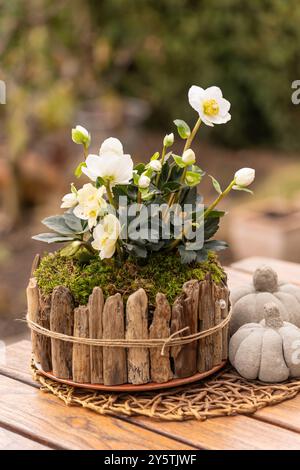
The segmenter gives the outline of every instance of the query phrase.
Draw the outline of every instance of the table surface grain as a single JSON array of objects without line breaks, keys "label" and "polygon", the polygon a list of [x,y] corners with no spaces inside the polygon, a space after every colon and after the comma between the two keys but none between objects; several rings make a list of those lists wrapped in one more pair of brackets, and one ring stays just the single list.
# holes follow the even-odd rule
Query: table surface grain
[{"label": "table surface grain", "polygon": [[[300,395],[293,399],[272,407],[267,407],[250,416],[221,417],[199,422],[195,420],[180,423],[158,421],[140,417],[113,417],[101,416],[83,408],[67,406],[55,396],[41,392],[38,386],[32,379],[29,367],[31,352],[30,343],[24,340],[7,346],[5,365],[0,366],[0,449],[39,450],[59,449],[70,450],[98,449],[113,450],[187,450],[204,449],[215,450],[230,449],[235,450],[300,449]],[[238,261],[227,268],[229,287],[241,285],[251,279],[251,274],[258,265],[269,264],[276,269],[280,278],[300,284],[300,264],[256,257]]]}]

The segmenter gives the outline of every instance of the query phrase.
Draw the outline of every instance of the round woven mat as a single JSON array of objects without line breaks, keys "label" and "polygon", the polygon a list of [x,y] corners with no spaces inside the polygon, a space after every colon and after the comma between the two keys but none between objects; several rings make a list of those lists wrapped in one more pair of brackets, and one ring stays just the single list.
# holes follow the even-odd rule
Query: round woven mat
[{"label": "round woven mat", "polygon": [[240,377],[232,368],[228,367],[210,378],[194,384],[170,389],[162,392],[117,393],[82,390],[60,383],[40,375],[34,365],[31,366],[35,380],[39,382],[43,391],[51,392],[62,400],[68,405],[82,406],[102,415],[124,415],[128,416],[139,415],[171,421],[180,421],[192,419],[203,420],[214,417],[241,414],[250,414],[266,406],[274,405],[294,397],[300,392],[300,380],[293,380],[279,384],[267,384],[256,381],[248,381]]}]

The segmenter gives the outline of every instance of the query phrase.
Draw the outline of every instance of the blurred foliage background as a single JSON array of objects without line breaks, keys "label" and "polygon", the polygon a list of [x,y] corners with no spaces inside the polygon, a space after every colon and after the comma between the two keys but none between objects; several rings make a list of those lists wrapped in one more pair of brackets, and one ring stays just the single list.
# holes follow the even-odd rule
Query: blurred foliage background
[{"label": "blurred foliage background", "polygon": [[[93,134],[96,150],[104,138],[113,135],[121,139],[126,149],[137,160],[148,158],[156,150],[161,148],[162,136],[174,130],[173,119],[182,117],[192,125],[196,117],[187,100],[188,89],[193,84],[205,87],[218,84],[232,104],[232,120],[225,126],[203,127],[194,145],[199,164],[225,184],[236,169],[245,166],[256,167],[258,177],[253,204],[259,203],[258,213],[266,217],[266,227],[274,231],[263,237],[272,249],[271,255],[300,262],[299,238],[300,234],[300,107],[291,103],[292,82],[300,77],[300,4],[298,0],[100,0],[0,0],[0,79],[5,81],[7,88],[7,104],[0,107],[0,334],[2,313],[18,314],[24,307],[23,289],[33,254],[44,249],[30,240],[31,235],[40,231],[39,219],[58,210],[60,197],[67,191],[72,178],[72,170],[81,159],[78,148],[70,141],[70,129],[76,124],[85,125]],[[244,225],[240,213],[237,219],[229,217],[223,227],[221,237],[232,242],[224,262],[252,254],[265,254],[266,249],[254,236],[262,227]],[[237,204],[243,213],[248,213],[247,198],[236,194],[225,205],[234,209]],[[299,237],[292,240],[284,237],[289,218],[293,220],[293,233],[299,229]],[[215,197],[208,177],[200,188],[206,198]],[[280,237],[280,244],[271,244],[272,237]],[[245,232],[252,234],[251,240],[244,242]],[[20,297],[10,295],[12,289],[20,291]],[[288,244],[289,252],[283,249]]]},{"label": "blurred foliage background", "polygon": [[182,98],[186,95],[189,83],[201,84],[204,88],[212,83],[219,85],[232,103],[233,117],[231,125],[213,132],[214,138],[233,147],[268,145],[298,150],[300,143],[300,133],[294,131],[300,120],[299,114],[288,98],[291,93],[291,82],[299,75],[300,5],[297,0],[254,0],[247,2],[240,0],[101,0],[62,0],[55,2],[48,0],[6,1],[1,0],[0,29],[1,75],[8,80],[10,107],[5,109],[6,132],[12,153],[19,153],[33,136],[68,124],[79,100],[119,93],[145,99],[151,106],[150,124],[157,127],[179,116],[188,119],[193,118],[193,112]]}]

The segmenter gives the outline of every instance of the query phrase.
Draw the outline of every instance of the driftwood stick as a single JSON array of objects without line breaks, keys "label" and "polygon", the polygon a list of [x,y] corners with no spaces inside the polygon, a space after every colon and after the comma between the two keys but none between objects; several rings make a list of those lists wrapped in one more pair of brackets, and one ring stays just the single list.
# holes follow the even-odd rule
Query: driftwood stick
[{"label": "driftwood stick", "polygon": [[[102,339],[103,333],[102,319],[104,303],[104,298],[103,293],[101,288],[95,287],[92,293],[89,298],[89,334],[90,338],[98,339]],[[90,348],[90,353],[91,383],[95,384],[99,384],[103,383],[103,352],[102,347],[92,346]]]},{"label": "driftwood stick", "polygon": [[[224,294],[223,288],[219,286],[214,283],[213,286],[213,295],[215,303],[214,318],[214,324],[217,325],[222,321],[222,302]],[[213,366],[219,365],[222,361],[222,352],[223,342],[222,331],[220,330],[214,334],[212,338],[213,340]]]},{"label": "driftwood stick", "polygon": [[[74,315],[73,308],[74,308],[72,296],[69,290],[62,286],[58,286],[53,291],[52,296],[50,318],[50,330],[69,335],[73,335],[74,319]],[[60,340],[51,338],[51,344],[52,356],[53,374],[59,378],[70,379],[72,378],[72,356],[73,344]]]},{"label": "driftwood stick", "polygon": [[[122,296],[118,293],[113,296],[108,297],[105,303],[103,311],[103,339],[124,339],[125,334],[124,327],[124,310]],[[113,385],[122,384],[127,382],[127,375],[126,352],[124,348],[103,347],[103,381],[105,385]]]},{"label": "driftwood stick", "polygon": [[[149,339],[162,338],[168,338],[170,335],[170,327],[171,309],[166,297],[163,293],[158,293],[156,296],[156,306],[153,317],[153,320],[149,330]],[[169,348],[165,348],[165,353],[163,357],[161,354],[161,348],[150,348],[151,381],[161,383],[169,381],[173,376],[170,365],[170,352]]]},{"label": "driftwood stick", "polygon": [[[37,344],[39,360],[41,366],[44,371],[47,372],[52,370],[51,345],[51,339],[47,337],[42,335],[38,335],[38,339]],[[38,316],[37,323],[43,327],[49,329],[50,327],[50,321],[51,299],[51,295],[43,295],[39,290],[39,311]]]},{"label": "driftwood stick", "polygon": [[[26,290],[27,299],[28,315],[30,320],[36,323],[38,322],[39,310],[39,292],[36,279],[34,278],[30,278],[29,283]],[[39,351],[38,344],[39,334],[31,330],[32,351],[36,362],[40,362]]]},{"label": "driftwood stick", "polygon": [[[73,379],[75,382],[82,383],[91,383],[90,351],[90,346],[81,344],[76,344],[76,342],[73,346],[73,359],[72,363]],[[89,336],[89,311],[88,307],[80,306],[74,310],[74,336],[88,338]]]},{"label": "driftwood stick", "polygon": [[[183,294],[176,299],[172,308],[171,333],[172,334],[181,329],[186,327],[190,328],[185,332],[179,336],[186,336],[197,332],[198,322],[198,310],[199,288],[199,284],[197,280],[192,280],[185,283],[183,287]],[[178,346],[171,348],[171,355],[173,359],[175,376],[182,378],[195,374],[197,370],[197,342],[192,342],[182,346]]]},{"label": "driftwood stick", "polygon": [[[229,324],[228,324],[223,328],[222,333],[222,360],[227,360],[228,358],[229,336]],[[230,310],[229,289],[225,285],[222,290],[223,290],[223,294],[222,297],[225,301],[224,307],[222,310],[222,319],[226,319],[228,315]]]},{"label": "driftwood stick", "polygon": [[[148,339],[148,300],[144,289],[140,289],[129,296],[126,307],[126,339]],[[149,382],[149,352],[148,348],[142,348],[128,348],[127,360],[128,370],[128,383],[141,384]]]},{"label": "driftwood stick", "polygon": [[[215,304],[213,296],[213,283],[208,275],[206,280],[200,282],[199,304],[198,308],[199,318],[199,331],[206,330],[214,326],[214,320]],[[213,336],[209,336],[205,338],[198,341],[198,353],[197,366],[198,372],[202,372],[210,370],[213,366]]]},{"label": "driftwood stick", "polygon": [[38,254],[36,254],[33,261],[31,268],[31,272],[30,277],[34,277],[34,274],[37,268],[39,267],[40,263],[40,255]]}]

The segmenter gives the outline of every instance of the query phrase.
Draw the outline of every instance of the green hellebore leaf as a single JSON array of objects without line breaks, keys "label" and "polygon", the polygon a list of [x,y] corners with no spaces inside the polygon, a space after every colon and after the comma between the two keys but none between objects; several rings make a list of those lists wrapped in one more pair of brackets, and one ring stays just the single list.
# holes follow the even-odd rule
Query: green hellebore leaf
[{"label": "green hellebore leaf", "polygon": [[85,162],[80,162],[78,166],[76,168],[74,172],[74,174],[78,179],[82,174],[82,168],[87,166]]},{"label": "green hellebore leaf", "polygon": [[134,173],[133,176],[133,181],[135,185],[138,185],[139,179],[140,179],[140,175],[138,173]]},{"label": "green hellebore leaf", "polygon": [[180,245],[178,248],[178,249],[181,259],[182,264],[187,264],[191,263],[196,260],[197,256],[197,253],[193,250],[187,250],[184,245]]},{"label": "green hellebore leaf", "polygon": [[58,216],[51,216],[46,218],[42,220],[43,225],[61,235],[73,235],[74,231],[68,226],[64,218],[64,216],[60,215],[56,215]]},{"label": "green hellebore leaf", "polygon": [[216,190],[218,194],[222,194],[222,190],[220,185],[218,181],[211,175],[208,176],[211,178],[214,189]]},{"label": "green hellebore leaf", "polygon": [[182,157],[178,156],[179,155],[172,154],[173,158],[177,165],[181,168],[185,168],[186,166],[186,164],[182,161]]},{"label": "green hellebore leaf", "polygon": [[155,160],[159,159],[160,155],[160,153],[159,152],[155,152],[152,156],[150,160],[152,161]]},{"label": "green hellebore leaf", "polygon": [[136,170],[139,175],[143,173],[145,169],[145,165],[144,163],[141,163],[137,164],[134,168],[135,172]]},{"label": "green hellebore leaf", "polygon": [[190,128],[186,122],[182,120],[178,119],[177,119],[173,121],[177,128],[178,133],[182,139],[186,139],[191,135],[191,131]]},{"label": "green hellebore leaf", "polygon": [[104,185],[105,183],[104,179],[103,178],[98,176],[95,183],[97,189]]},{"label": "green hellebore leaf", "polygon": [[202,178],[201,174],[200,174],[196,172],[191,171],[187,171],[185,179],[186,184],[189,186],[195,186],[200,183],[200,182]]},{"label": "green hellebore leaf", "polygon": [[43,233],[32,237],[32,239],[50,244],[51,243],[57,243],[71,241],[75,240],[75,237],[65,237],[61,235],[53,233]]},{"label": "green hellebore leaf", "polygon": [[231,189],[235,190],[242,191],[249,193],[253,195],[253,191],[245,187],[236,185]]}]

